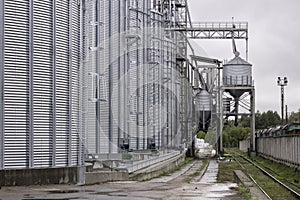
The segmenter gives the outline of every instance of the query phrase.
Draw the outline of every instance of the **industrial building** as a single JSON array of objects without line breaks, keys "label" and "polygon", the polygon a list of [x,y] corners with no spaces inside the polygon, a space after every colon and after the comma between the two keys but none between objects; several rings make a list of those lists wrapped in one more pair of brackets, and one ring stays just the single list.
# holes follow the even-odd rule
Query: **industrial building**
[{"label": "industrial building", "polygon": [[[191,29],[192,25],[188,10],[187,0],[38,0],[22,0],[14,1],[2,0],[0,7],[0,63],[3,63],[0,72],[0,170],[2,174],[10,174],[11,180],[15,180],[19,170],[25,170],[24,179],[40,170],[58,170],[54,180],[43,181],[39,179],[33,180],[29,184],[41,183],[80,182],[80,174],[84,172],[84,159],[121,159],[123,151],[145,151],[151,149],[162,150],[187,148],[191,146],[193,137],[199,130],[207,131],[210,123],[214,123],[219,136],[222,128],[222,98],[220,66],[221,62],[215,59],[207,59],[194,55],[190,58],[189,52],[193,52],[187,38],[203,38],[202,32],[212,27]],[[243,27],[232,28],[232,24],[226,24],[221,31],[228,33],[237,32],[237,38],[249,37],[239,33],[248,31]],[[241,88],[245,85],[252,88],[251,71],[247,70],[246,79],[242,79]],[[235,63],[227,63],[227,80],[232,81],[231,77],[236,75],[234,70],[230,70]],[[239,71],[238,82],[244,74]],[[17,182],[9,182],[1,184],[22,184]],[[10,169],[15,170],[15,176],[11,173]],[[230,82],[225,82],[234,87]]]}]

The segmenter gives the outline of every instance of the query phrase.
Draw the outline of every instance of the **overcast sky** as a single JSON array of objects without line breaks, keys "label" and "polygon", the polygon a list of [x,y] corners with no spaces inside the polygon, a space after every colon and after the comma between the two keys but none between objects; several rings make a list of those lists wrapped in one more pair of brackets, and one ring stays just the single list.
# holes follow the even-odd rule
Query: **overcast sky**
[{"label": "overcast sky", "polygon": [[[253,65],[252,69],[256,92],[256,109],[261,112],[270,110],[277,111],[280,115],[280,89],[277,85],[277,76],[288,77],[288,84],[285,88],[285,102],[288,106],[288,111],[298,111],[300,107],[300,12],[300,0],[226,0],[188,0],[189,8],[193,21],[227,21],[231,22],[233,16],[235,21],[247,21],[249,28],[249,57],[248,61]],[[217,58],[221,60],[233,58],[231,40],[197,40],[198,49],[202,49],[201,53],[208,57]],[[241,52],[241,56],[245,59],[245,41],[240,39],[237,43],[237,49]]]}]

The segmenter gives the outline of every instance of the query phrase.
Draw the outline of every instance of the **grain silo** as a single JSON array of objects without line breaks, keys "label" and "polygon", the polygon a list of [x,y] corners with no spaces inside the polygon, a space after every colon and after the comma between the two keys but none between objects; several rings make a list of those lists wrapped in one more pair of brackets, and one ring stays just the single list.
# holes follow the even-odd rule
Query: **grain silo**
[{"label": "grain silo", "polygon": [[223,85],[225,86],[232,87],[236,87],[231,90],[229,90],[230,94],[234,97],[237,98],[241,96],[244,92],[243,89],[239,89],[238,87],[240,86],[244,87],[251,86],[252,84],[252,65],[246,61],[244,60],[239,56],[235,56],[235,57],[223,65]]},{"label": "grain silo", "polygon": [[147,89],[145,86],[147,74],[146,72],[147,68],[146,61],[147,57],[146,56],[147,51],[146,47],[147,43],[147,36],[148,16],[149,2],[145,0],[131,0],[127,2],[126,8],[127,12],[126,31],[126,47],[127,45],[126,54],[126,65],[128,90],[127,91],[129,106],[126,119],[128,124],[126,132],[129,139],[129,148],[135,150],[141,150],[147,148],[146,137],[147,133],[147,129],[145,127],[147,117],[146,113],[147,109]]},{"label": "grain silo", "polygon": [[[235,57],[223,65],[223,84],[222,88],[223,92],[228,93],[233,97],[231,98],[226,98],[227,102],[227,109],[224,114],[226,118],[231,117],[235,117],[235,125],[238,126],[238,117],[240,116],[249,115],[250,117],[251,141],[250,139],[250,151],[255,151],[255,95],[255,91],[252,78],[252,65],[240,57],[240,53],[237,51],[233,31],[232,33],[232,38],[233,52]],[[231,100],[232,100],[233,108],[231,111],[230,108]]]},{"label": "grain silo", "polygon": [[[7,177],[5,184],[24,184],[18,181],[27,180],[26,184],[41,183],[57,183],[61,180],[67,181],[64,176],[68,176],[70,182],[76,182],[77,176],[76,167],[82,165],[81,148],[81,140],[83,135],[80,120],[80,91],[79,82],[81,78],[79,73],[80,67],[80,30],[81,4],[74,0],[68,1],[49,1],[45,0],[37,1],[21,0],[17,1],[1,1],[0,10],[0,37],[1,42],[0,59],[2,66],[0,72],[0,110],[0,138],[2,145],[0,145],[0,169],[25,170],[27,173],[21,173],[23,177]],[[43,176],[33,176],[35,169],[50,171]]]},{"label": "grain silo", "polygon": [[207,90],[202,90],[196,95],[195,99],[196,115],[199,119],[199,130],[205,131],[205,132],[207,131],[209,126],[212,113],[212,99],[211,94],[206,91]]},{"label": "grain silo", "polygon": [[112,0],[99,1],[95,0],[86,1],[84,16],[85,16],[84,31],[85,31],[84,48],[84,64],[86,68],[85,75],[87,79],[87,98],[86,102],[87,114],[86,154],[99,159],[106,159],[107,155],[118,154],[118,143],[122,131],[119,127],[120,121],[120,117],[124,115],[124,99],[119,97],[122,89],[119,83],[120,78],[124,73],[124,54],[121,47],[122,32],[124,31],[124,10],[122,9],[125,1]]},{"label": "grain silo", "polygon": [[171,40],[167,38],[164,38],[163,43],[164,44],[163,53],[162,77],[163,91],[163,107],[164,115],[165,119],[164,120],[165,124],[163,128],[163,133],[164,145],[166,148],[175,147],[176,135],[177,131],[174,125],[175,121],[175,117],[174,113],[176,112],[177,106],[175,101],[176,99],[176,84],[175,80],[176,70],[175,71],[176,63],[176,44]]}]

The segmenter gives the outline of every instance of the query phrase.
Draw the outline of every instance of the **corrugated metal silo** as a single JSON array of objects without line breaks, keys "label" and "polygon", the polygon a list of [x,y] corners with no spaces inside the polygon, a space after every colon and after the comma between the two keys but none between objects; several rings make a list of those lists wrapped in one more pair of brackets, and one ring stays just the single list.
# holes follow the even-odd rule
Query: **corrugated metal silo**
[{"label": "corrugated metal silo", "polygon": [[163,43],[162,14],[154,7],[150,12],[150,18],[149,37],[150,43],[149,41],[148,56],[148,66],[149,80],[148,89],[149,95],[148,93],[149,105],[149,120],[148,124],[149,128],[148,139],[148,146],[151,145],[153,146],[155,143],[155,148],[161,148],[161,140],[162,142],[161,134],[163,129],[161,124],[162,120],[162,111],[161,107],[162,103],[162,77],[163,55]]},{"label": "corrugated metal silo", "polygon": [[124,17],[122,8],[124,1],[112,0],[101,1],[91,0],[86,3],[86,17],[85,22],[86,26],[85,30],[86,34],[85,40],[86,64],[88,71],[88,122],[86,146],[87,154],[114,154],[118,153],[118,143],[121,131],[120,126],[120,117],[124,115],[124,97],[120,98],[120,92],[123,91],[119,81],[123,72],[124,75],[124,56],[122,53],[121,45],[122,33],[124,25]]},{"label": "corrugated metal silo", "polygon": [[79,100],[80,96],[79,81],[80,15],[80,4],[76,1],[35,1],[22,0],[18,1],[2,1],[0,7],[1,13],[1,46],[4,47],[1,51],[0,61],[3,65],[0,75],[1,79],[1,121],[0,125],[2,142],[1,149],[1,161],[0,168],[24,168],[77,166],[83,163],[79,154],[81,136],[79,120]]},{"label": "corrugated metal silo", "polygon": [[130,144],[130,149],[137,150],[141,150],[146,148],[147,129],[145,126],[147,122],[147,91],[146,83],[147,81],[146,49],[147,43],[147,37],[148,15],[149,1],[143,0],[131,0],[127,2],[127,6],[126,39],[127,48],[126,57],[127,61],[126,66],[128,75],[126,76],[127,78],[128,89],[127,94],[128,98],[129,106],[127,113],[127,124],[128,122],[127,131]]},{"label": "corrugated metal silo", "polygon": [[[234,87],[245,86],[252,86],[252,65],[238,56],[237,56],[231,60],[223,65],[223,85],[227,87],[228,86]],[[241,96],[244,92],[243,90],[233,89],[235,90],[230,90],[230,94],[234,97],[237,98]]]},{"label": "corrugated metal silo", "polygon": [[212,105],[212,99],[211,94],[210,94],[205,90],[201,90],[201,92],[196,95],[195,102],[196,114],[199,119],[199,129],[205,131],[208,129],[211,117]]},{"label": "corrugated metal silo", "polygon": [[165,128],[163,134],[164,134],[163,138],[164,138],[165,147],[174,147],[174,143],[175,139],[176,131],[174,127],[174,114],[176,106],[175,102],[176,94],[175,84],[176,84],[174,76],[176,72],[175,68],[176,64],[176,44],[171,40],[167,38],[164,38],[164,48],[163,52],[164,56],[163,71],[163,83],[164,89],[163,93],[164,95],[164,99],[165,115]]}]

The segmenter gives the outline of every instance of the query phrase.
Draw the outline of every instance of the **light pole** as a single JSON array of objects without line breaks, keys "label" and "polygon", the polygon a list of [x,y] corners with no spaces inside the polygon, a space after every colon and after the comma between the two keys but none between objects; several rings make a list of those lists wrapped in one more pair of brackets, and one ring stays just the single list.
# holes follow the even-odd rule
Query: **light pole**
[{"label": "light pole", "polygon": [[277,82],[278,86],[282,87],[281,88],[281,111],[282,123],[284,123],[284,86],[288,86],[287,85],[288,82],[287,77],[281,78],[282,77],[278,77]]}]

